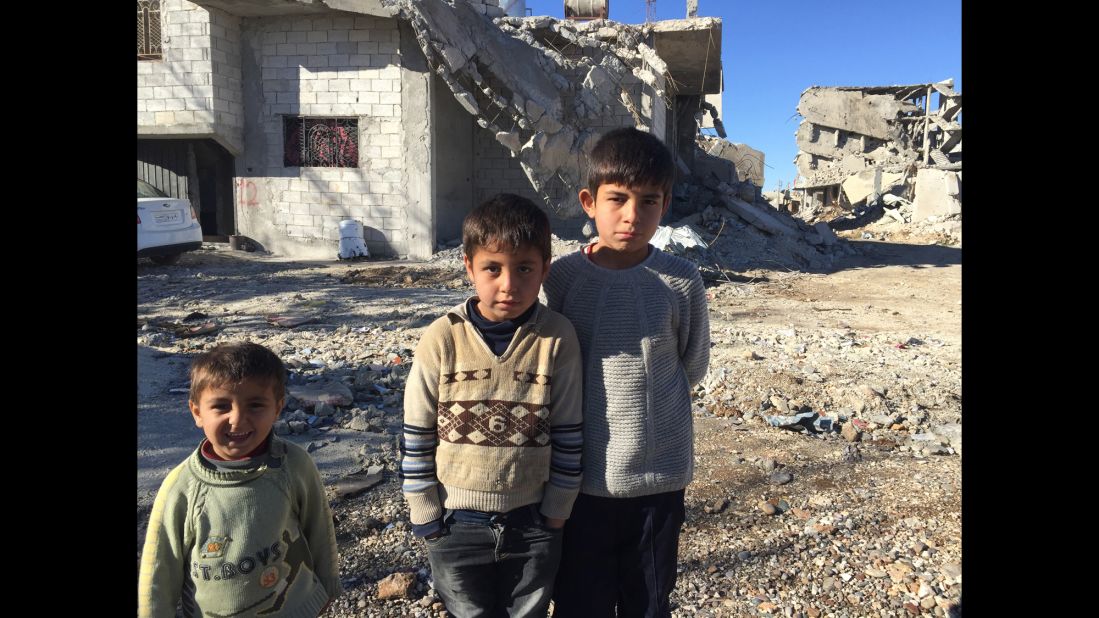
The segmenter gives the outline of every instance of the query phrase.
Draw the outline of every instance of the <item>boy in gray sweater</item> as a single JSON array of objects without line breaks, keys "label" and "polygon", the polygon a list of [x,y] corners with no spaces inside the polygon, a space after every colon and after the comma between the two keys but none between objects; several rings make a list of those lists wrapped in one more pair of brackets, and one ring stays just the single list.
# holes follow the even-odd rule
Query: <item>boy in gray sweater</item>
[{"label": "boy in gray sweater", "polygon": [[655,136],[629,127],[606,133],[591,151],[588,185],[578,193],[584,212],[596,222],[598,241],[555,262],[543,286],[549,307],[570,319],[579,337],[584,366],[584,472],[581,490],[565,528],[562,559],[554,591],[555,617],[671,616],[667,600],[675,584],[679,530],[684,520],[684,494],[693,474],[693,431],[690,391],[707,372],[709,357],[709,328],[705,287],[695,265],[648,245],[669,207],[675,170],[671,153]]}]

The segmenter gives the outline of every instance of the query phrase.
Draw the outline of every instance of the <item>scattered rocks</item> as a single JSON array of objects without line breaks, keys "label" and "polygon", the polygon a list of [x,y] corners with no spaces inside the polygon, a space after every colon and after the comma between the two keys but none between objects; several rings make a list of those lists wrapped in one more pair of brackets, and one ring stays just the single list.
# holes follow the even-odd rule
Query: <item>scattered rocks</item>
[{"label": "scattered rocks", "polygon": [[[898,332],[886,322],[892,314],[877,307],[819,301],[841,295],[830,280],[773,270],[745,274],[756,282],[711,286],[711,373],[724,372],[696,394],[696,476],[687,492],[688,522],[681,537],[680,577],[673,595],[677,616],[758,616],[761,603],[773,604],[768,616],[907,615],[906,602],[926,615],[946,615],[961,597],[960,540],[960,458],[948,455],[959,450],[943,426],[961,421],[958,339],[935,330]],[[353,396],[349,402],[291,400],[275,431],[302,430],[318,458],[330,456],[334,447],[349,443],[362,467],[380,466],[380,480],[365,490],[333,500],[345,592],[328,610],[325,617],[438,618],[445,610],[433,591],[423,543],[412,535],[396,472],[396,445],[404,380],[418,336],[434,316],[459,301],[468,288],[460,268],[461,248],[429,265],[439,273],[452,260],[452,274],[415,273],[411,286],[403,281],[410,267],[387,267],[394,291],[367,311],[330,294],[323,320],[291,329],[270,327],[261,317],[268,311],[281,311],[293,295],[276,287],[322,293],[321,280],[296,281],[283,262],[246,277],[256,282],[227,313],[214,301],[220,297],[189,276],[139,271],[139,318],[168,317],[175,321],[195,309],[217,317],[223,328],[202,336],[177,339],[170,331],[138,328],[139,346],[155,346],[153,353],[183,360],[217,341],[255,338],[283,357],[299,356],[302,362],[290,371],[292,390],[340,383]],[[772,397],[785,403],[789,412],[816,411],[832,420],[835,433],[775,431],[760,416],[782,412]],[[777,490],[759,481],[796,468],[805,475],[783,485],[784,499],[761,500],[760,492]],[[774,299],[791,302],[822,325],[798,325],[777,315]],[[382,580],[396,572],[405,573],[407,595],[378,600]],[[211,289],[241,275],[235,266],[200,281]],[[158,385],[157,397],[167,398],[168,388],[187,385],[181,372]],[[706,455],[706,430],[715,427],[719,455]],[[323,425],[358,430],[335,443]],[[941,450],[948,452],[915,465],[911,455]],[[338,284],[338,273],[328,279],[335,285],[381,285],[364,279]],[[852,443],[841,429],[850,425],[862,435]],[[890,567],[901,558],[910,569],[892,567],[901,580],[895,584]],[[900,340],[915,347],[902,354],[893,345]],[[713,419],[719,404],[733,416]],[[938,440],[914,440],[917,434],[933,434]],[[905,316],[918,314],[890,301]],[[737,229],[726,221],[724,237]]]}]

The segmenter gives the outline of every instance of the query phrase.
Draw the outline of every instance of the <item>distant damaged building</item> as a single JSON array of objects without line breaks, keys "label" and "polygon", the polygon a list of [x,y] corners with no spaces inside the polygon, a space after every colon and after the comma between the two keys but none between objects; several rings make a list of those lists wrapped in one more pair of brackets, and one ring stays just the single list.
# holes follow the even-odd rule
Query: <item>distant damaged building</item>
[{"label": "distant damaged building", "polygon": [[961,94],[953,91],[953,79],[937,83],[874,87],[811,87],[802,93],[796,110],[803,118],[797,132],[798,155],[795,160],[798,170],[795,195],[801,202],[798,214],[804,218],[818,213],[826,206],[855,207],[889,194],[915,201],[914,219],[960,213],[960,186],[962,158]]}]

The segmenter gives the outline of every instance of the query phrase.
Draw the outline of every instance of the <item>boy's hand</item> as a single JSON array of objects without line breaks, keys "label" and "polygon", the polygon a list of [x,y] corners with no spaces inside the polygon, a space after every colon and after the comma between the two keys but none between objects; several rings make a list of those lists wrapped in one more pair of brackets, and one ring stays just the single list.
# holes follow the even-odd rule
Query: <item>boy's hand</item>
[{"label": "boy's hand", "polygon": [[560,518],[544,517],[544,523],[545,527],[551,529],[559,529],[563,527],[565,523],[565,519]]}]

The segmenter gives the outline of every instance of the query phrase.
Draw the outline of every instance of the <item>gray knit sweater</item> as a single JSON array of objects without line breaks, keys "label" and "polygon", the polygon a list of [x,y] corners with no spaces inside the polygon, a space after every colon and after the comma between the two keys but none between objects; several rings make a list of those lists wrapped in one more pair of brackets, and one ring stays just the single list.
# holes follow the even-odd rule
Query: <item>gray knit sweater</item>
[{"label": "gray knit sweater", "polygon": [[709,361],[709,322],[704,284],[694,264],[656,249],[640,264],[630,269],[612,270],[595,265],[580,251],[556,260],[543,287],[550,308],[565,315],[571,321],[579,338],[584,364],[584,473],[581,493],[607,497],[632,497],[685,489],[693,475],[693,427],[691,411],[691,388],[705,376]]}]

